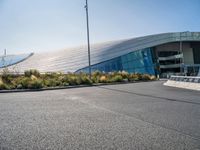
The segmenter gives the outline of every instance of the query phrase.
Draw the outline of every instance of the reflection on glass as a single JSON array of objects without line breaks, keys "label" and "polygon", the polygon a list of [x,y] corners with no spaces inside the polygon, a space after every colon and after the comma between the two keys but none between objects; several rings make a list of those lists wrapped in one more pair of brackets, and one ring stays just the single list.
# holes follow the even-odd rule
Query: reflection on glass
[{"label": "reflection on glass", "polygon": [[13,55],[1,56],[0,59],[0,68],[1,68],[13,65],[20,62],[24,60],[34,54],[31,54],[33,53],[29,54],[25,54],[17,55]]},{"label": "reflection on glass", "polygon": [[[145,73],[154,75],[155,73],[154,68],[155,64],[153,62],[152,57],[152,53],[150,48],[145,49],[139,50],[138,50],[122,56],[97,64],[91,66],[93,71],[99,70],[100,71],[105,72],[122,71],[122,70],[126,71],[130,73]],[[76,71],[79,72],[88,72],[88,68],[87,67]]]}]

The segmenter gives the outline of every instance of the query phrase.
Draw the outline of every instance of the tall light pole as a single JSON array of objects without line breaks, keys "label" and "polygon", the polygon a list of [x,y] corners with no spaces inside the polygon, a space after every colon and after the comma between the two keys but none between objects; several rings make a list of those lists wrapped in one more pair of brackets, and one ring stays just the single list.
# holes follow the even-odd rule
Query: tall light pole
[{"label": "tall light pole", "polygon": [[183,46],[182,33],[187,33],[185,32],[180,32],[180,47],[179,45],[180,49],[180,53],[182,57],[180,59],[180,73],[183,74],[184,72],[184,61],[183,50]]},{"label": "tall light pole", "polygon": [[2,57],[2,62],[4,68],[5,62],[5,58],[7,54],[7,52],[5,48],[4,51],[4,55]]},{"label": "tall light pole", "polygon": [[86,0],[86,6],[85,4],[86,14],[87,28],[87,37],[88,51],[88,56],[89,70],[89,75],[91,79],[91,65],[90,52],[90,41],[89,28],[89,21],[88,8],[88,1]]},{"label": "tall light pole", "polygon": [[[182,56],[182,44],[181,31],[180,34],[180,41],[179,46],[180,56]],[[182,75],[182,57],[180,57],[180,72]]]},{"label": "tall light pole", "polygon": [[7,54],[7,50],[5,48],[4,50],[4,56],[8,55]]}]

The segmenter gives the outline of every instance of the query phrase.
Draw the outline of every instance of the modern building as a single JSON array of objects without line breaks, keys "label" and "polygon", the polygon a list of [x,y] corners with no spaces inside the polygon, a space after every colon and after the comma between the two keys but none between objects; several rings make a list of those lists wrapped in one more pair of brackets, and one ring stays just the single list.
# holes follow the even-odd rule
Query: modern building
[{"label": "modern building", "polygon": [[[155,75],[159,74],[164,75],[170,73],[194,75],[198,74],[200,66],[200,32],[177,32],[173,33],[167,33],[152,35],[141,37],[117,41],[91,45],[91,67],[93,72],[97,70],[106,72],[117,71],[121,71],[123,70],[132,73],[146,73]],[[87,47],[85,46],[80,47],[39,54],[35,53],[28,54],[22,55],[9,55],[0,57],[0,71],[6,67],[14,72],[24,72],[24,70],[35,69],[39,70],[41,72],[53,72],[57,71],[64,72],[88,72],[88,60]]]}]

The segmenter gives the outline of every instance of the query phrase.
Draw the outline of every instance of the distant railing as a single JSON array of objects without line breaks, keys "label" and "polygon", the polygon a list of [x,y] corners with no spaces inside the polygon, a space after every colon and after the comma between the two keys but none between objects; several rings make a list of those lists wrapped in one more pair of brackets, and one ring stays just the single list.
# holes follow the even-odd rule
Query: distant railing
[{"label": "distant railing", "polygon": [[171,75],[170,80],[184,82],[189,82],[196,83],[200,83],[200,77],[199,76],[197,77],[183,76],[172,76]]}]

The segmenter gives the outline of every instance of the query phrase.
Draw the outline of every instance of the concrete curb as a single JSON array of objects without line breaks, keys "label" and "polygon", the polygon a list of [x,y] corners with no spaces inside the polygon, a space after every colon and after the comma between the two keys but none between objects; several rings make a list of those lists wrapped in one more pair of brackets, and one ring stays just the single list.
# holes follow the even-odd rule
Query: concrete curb
[{"label": "concrete curb", "polygon": [[200,91],[200,83],[185,82],[170,80],[168,80],[168,81],[163,84],[163,85],[167,86],[180,88],[192,90]]},{"label": "concrete curb", "polygon": [[51,90],[57,90],[66,89],[79,88],[90,87],[101,86],[112,85],[127,84],[138,83],[147,82],[160,81],[158,80],[153,80],[151,81],[139,81],[127,82],[123,82],[107,83],[103,83],[88,85],[79,85],[71,86],[55,87],[44,88],[38,89],[21,89],[5,90],[0,90],[0,93],[12,93],[27,92],[37,92]]}]

